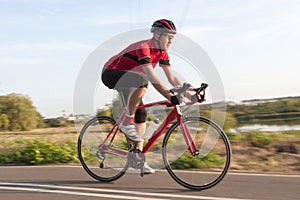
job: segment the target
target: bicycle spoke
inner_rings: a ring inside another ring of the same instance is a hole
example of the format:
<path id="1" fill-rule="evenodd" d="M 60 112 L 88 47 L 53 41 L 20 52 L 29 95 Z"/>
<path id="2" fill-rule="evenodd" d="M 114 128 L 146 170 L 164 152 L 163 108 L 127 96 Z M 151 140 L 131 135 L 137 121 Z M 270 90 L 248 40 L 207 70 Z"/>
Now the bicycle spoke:
<path id="1" fill-rule="evenodd" d="M 200 190 L 209 188 L 220 182 L 225 175 L 229 167 L 231 153 L 229 144 L 226 136 L 220 128 L 210 121 L 204 118 L 196 117 L 192 118 L 189 118 L 184 122 L 190 133 L 192 139 L 195 143 L 200 154 L 194 156 L 194 152 L 190 152 L 184 137 L 180 128 L 177 123 L 171 127 L 167 134 L 163 144 L 163 159 L 169 173 L 177 182 L 187 188 Z"/>
<path id="2" fill-rule="evenodd" d="M 115 122 L 112 118 L 106 117 L 99 117 L 91 120 L 85 125 L 81 132 L 80 136 L 78 140 L 78 150 L 79 158 L 86 172 L 94 178 L 101 181 L 111 181 L 116 179 L 122 176 L 125 172 L 128 166 L 127 161 L 127 157 L 128 147 L 126 138 L 123 133 L 119 132 L 115 132 L 119 129 L 112 129 Z"/>

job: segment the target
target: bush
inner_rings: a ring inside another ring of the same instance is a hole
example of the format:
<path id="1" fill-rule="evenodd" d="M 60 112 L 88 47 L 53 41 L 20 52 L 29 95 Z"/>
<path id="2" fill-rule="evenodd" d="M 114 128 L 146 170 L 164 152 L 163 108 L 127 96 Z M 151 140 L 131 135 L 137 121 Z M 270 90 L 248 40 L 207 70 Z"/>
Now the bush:
<path id="1" fill-rule="evenodd" d="M 285 152 L 289 153 L 298 154 L 298 152 L 297 148 L 295 144 L 278 144 L 274 145 L 276 152 L 279 153 Z"/>
<path id="2" fill-rule="evenodd" d="M 272 142 L 271 137 L 272 136 L 261 133 L 257 133 L 253 132 L 255 133 L 248 133 L 246 137 L 247 141 L 254 147 L 255 147 L 261 148 L 271 143 Z"/>
<path id="3" fill-rule="evenodd" d="M 48 119 L 44 119 L 44 123 L 45 123 L 47 127 L 61 127 L 62 125 L 60 121 L 58 119 L 54 118 L 50 118 Z"/>
<path id="4" fill-rule="evenodd" d="M 76 142 L 69 142 L 63 145 L 59 145 L 52 143 L 41 141 L 36 140 L 32 142 L 28 142 L 25 146 L 20 148 L 21 149 L 16 149 L 12 150 L 0 155 L 0 163 L 5 164 L 30 164 L 35 165 L 40 164 L 61 163 L 78 162 L 77 153 Z"/>

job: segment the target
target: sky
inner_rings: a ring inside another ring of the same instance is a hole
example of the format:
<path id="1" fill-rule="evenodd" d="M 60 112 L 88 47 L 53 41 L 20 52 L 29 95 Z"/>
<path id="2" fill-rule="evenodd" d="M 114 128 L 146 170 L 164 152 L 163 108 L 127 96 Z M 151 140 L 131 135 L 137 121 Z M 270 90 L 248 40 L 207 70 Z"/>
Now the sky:
<path id="1" fill-rule="evenodd" d="M 226 100 L 238 102 L 242 100 L 261 98 L 272 98 L 288 96 L 300 96 L 300 55 L 300 0 L 228 0 L 224 1 L 210 0 L 167 0 L 163 1 L 121 0 L 76 1 L 66 0 L 0 0 L 0 95 L 15 93 L 28 95 L 43 117 L 56 117 L 66 114 L 73 113 L 73 96 L 76 80 L 83 64 L 90 54 L 100 45 L 114 36 L 131 30 L 149 28 L 154 20 L 163 18 L 170 19 L 176 24 L 179 33 L 185 35 L 201 46 L 214 63 L 223 83 Z"/>

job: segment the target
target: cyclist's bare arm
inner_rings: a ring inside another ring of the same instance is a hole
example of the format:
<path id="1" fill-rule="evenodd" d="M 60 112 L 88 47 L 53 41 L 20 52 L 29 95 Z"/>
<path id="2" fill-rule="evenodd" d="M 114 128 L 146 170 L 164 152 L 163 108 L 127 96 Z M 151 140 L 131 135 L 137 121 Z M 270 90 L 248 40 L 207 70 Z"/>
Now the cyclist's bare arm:
<path id="1" fill-rule="evenodd" d="M 167 76 L 169 83 L 174 87 L 178 86 L 182 86 L 182 82 L 180 80 L 174 73 L 171 67 L 165 66 L 162 65 L 162 67 L 166 76 Z"/>
<path id="2" fill-rule="evenodd" d="M 161 94 L 166 98 L 169 100 L 171 100 L 171 98 L 173 95 L 164 84 L 162 84 L 158 77 L 155 73 L 153 68 L 150 64 L 149 66 L 145 66 L 143 67 L 144 71 L 146 74 L 149 80 L 157 91 Z"/>

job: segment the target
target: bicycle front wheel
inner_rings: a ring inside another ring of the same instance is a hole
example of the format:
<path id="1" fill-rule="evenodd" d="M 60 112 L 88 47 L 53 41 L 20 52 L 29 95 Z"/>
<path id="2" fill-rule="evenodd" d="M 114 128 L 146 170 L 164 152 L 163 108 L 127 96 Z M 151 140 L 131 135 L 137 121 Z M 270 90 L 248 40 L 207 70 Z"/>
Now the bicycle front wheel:
<path id="1" fill-rule="evenodd" d="M 163 160 L 167 170 L 174 180 L 186 188 L 197 190 L 202 190 L 210 188 L 214 186 L 222 180 L 226 174 L 230 166 L 231 154 L 230 144 L 226 135 L 218 125 L 208 119 L 200 117 L 191 117 L 184 119 L 184 123 L 189 131 L 192 139 L 197 146 L 198 152 L 194 156 L 190 151 L 180 127 L 177 122 L 172 125 L 166 134 L 163 143 Z"/>
<path id="2" fill-rule="evenodd" d="M 127 155 L 128 151 L 128 147 L 127 140 L 124 134 L 118 130 L 118 128 L 115 124 L 115 120 L 112 118 L 104 116 L 98 116 L 90 120 L 85 124 L 80 133 L 78 140 L 78 155 L 81 163 L 86 172 L 92 177 L 100 181 L 104 181 L 106 182 L 115 180 L 121 177 L 126 171 L 128 167 Z"/>

